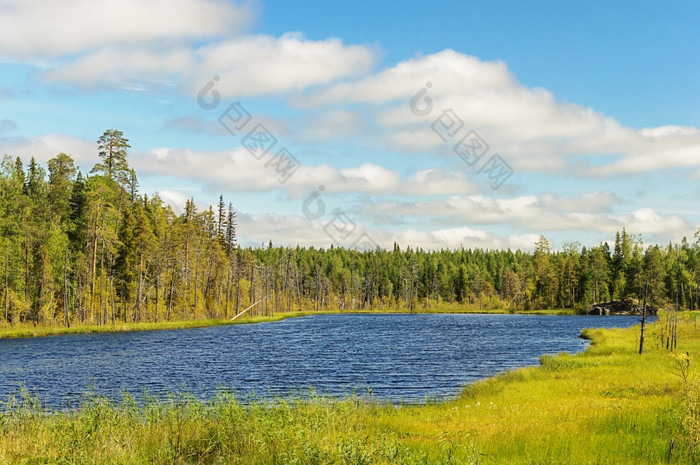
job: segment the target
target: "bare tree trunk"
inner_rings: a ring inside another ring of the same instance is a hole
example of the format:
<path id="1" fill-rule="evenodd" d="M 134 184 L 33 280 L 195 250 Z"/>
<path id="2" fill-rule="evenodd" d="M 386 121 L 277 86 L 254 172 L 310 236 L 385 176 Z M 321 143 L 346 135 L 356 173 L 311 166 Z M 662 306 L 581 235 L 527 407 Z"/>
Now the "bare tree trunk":
<path id="1" fill-rule="evenodd" d="M 254 284 L 255 276 L 255 271 L 254 258 L 252 263 L 251 261 L 250 276 L 250 289 L 249 291 L 250 305 L 254 305 L 253 304 L 255 297 L 255 282 Z"/>
<path id="2" fill-rule="evenodd" d="M 231 267 L 231 262 L 229 259 L 229 266 L 227 270 L 226 287 L 226 294 L 224 312 L 224 317 L 228 319 L 229 305 L 230 301 L 231 283 L 232 278 Z"/>
<path id="3" fill-rule="evenodd" d="M 173 299 L 175 284 L 175 269 L 173 269 L 171 279 L 170 291 L 169 296 L 167 310 L 167 321 L 170 321 L 171 317 L 171 314 Z"/>
<path id="4" fill-rule="evenodd" d="M 100 274 L 99 289 L 99 308 L 98 315 L 99 313 L 98 324 L 101 325 L 106 323 L 106 318 L 103 318 L 104 306 L 103 280 L 104 278 L 104 241 L 102 241 L 101 252 Z"/>
<path id="5" fill-rule="evenodd" d="M 212 278 L 212 274 L 213 260 L 209 260 L 209 266 L 206 271 L 204 282 L 205 282 L 205 286 L 203 294 L 204 303 L 207 316 L 210 318 L 214 316 L 210 307 L 210 298 Z"/>
<path id="6" fill-rule="evenodd" d="M 351 262 L 350 271 L 350 310 L 352 311 L 354 308 L 354 262 L 355 261 Z"/>
<path id="7" fill-rule="evenodd" d="M 25 302 L 28 303 L 30 302 L 29 290 L 30 288 L 30 271 L 29 248 L 29 244 L 28 239 L 25 238 L 24 246 L 25 250 L 25 275 L 24 290 Z M 25 317 L 25 323 L 26 321 L 26 315 Z"/>
<path id="8" fill-rule="evenodd" d="M 64 319 L 66 327 L 70 328 L 69 308 L 68 301 L 68 297 L 67 274 L 67 249 L 64 254 L 64 269 L 63 290 L 64 312 Z"/>
<path id="9" fill-rule="evenodd" d="M 111 270 L 110 272 L 109 280 L 110 290 L 110 296 L 112 315 L 112 324 L 116 326 L 116 310 L 114 294 L 113 278 Z"/>
<path id="10" fill-rule="evenodd" d="M 134 313 L 134 321 L 140 321 L 141 317 L 141 307 L 143 287 L 143 253 L 141 253 L 139 263 L 139 274 L 137 288 L 136 299 L 136 303 Z"/>
<path id="11" fill-rule="evenodd" d="M 9 249 L 9 245 L 7 245 L 6 248 L 5 272 L 5 290 L 4 301 L 5 319 L 6 323 L 8 322 L 9 304 Z"/>
<path id="12" fill-rule="evenodd" d="M 315 310 L 318 311 L 320 310 L 320 269 L 318 264 L 316 264 L 315 271 Z"/>
<path id="13" fill-rule="evenodd" d="M 236 267 L 235 271 L 236 283 L 236 294 L 235 307 L 234 311 L 235 315 L 238 315 L 238 311 L 240 307 L 240 273 L 239 260 L 237 255 L 236 257 Z"/>
<path id="14" fill-rule="evenodd" d="M 644 301 L 642 312 L 642 316 L 640 334 L 640 339 L 639 354 L 641 355 L 643 351 L 645 332 L 646 315 L 647 305 L 648 279 L 645 285 Z"/>
<path id="15" fill-rule="evenodd" d="M 97 211 L 93 231 L 92 263 L 92 275 L 90 293 L 90 316 L 92 320 L 94 313 L 94 296 L 96 276 L 96 269 L 97 251 L 98 239 L 99 221 L 101 210 L 101 198 L 99 198 L 97 206 Z"/>
<path id="16" fill-rule="evenodd" d="M 197 292 L 199 268 L 198 264 L 198 260 L 197 258 L 195 265 L 194 289 L 194 295 L 193 314 L 193 318 L 196 314 L 198 302 L 198 292 Z"/>
<path id="17" fill-rule="evenodd" d="M 289 280 L 290 276 L 290 257 L 291 256 L 287 255 L 287 258 L 285 274 L 285 281 L 287 304 L 287 310 L 289 313 L 291 302 L 290 304 L 291 297 L 291 293 Z"/>
<path id="18" fill-rule="evenodd" d="M 82 303 L 83 291 L 83 282 L 79 273 L 78 273 L 76 281 L 77 288 L 76 303 L 76 313 L 84 322 L 84 307 Z"/>
<path id="19" fill-rule="evenodd" d="M 159 299 L 159 293 L 160 275 L 158 274 L 156 275 L 155 284 L 155 314 L 154 318 L 156 323 L 158 322 Z"/>

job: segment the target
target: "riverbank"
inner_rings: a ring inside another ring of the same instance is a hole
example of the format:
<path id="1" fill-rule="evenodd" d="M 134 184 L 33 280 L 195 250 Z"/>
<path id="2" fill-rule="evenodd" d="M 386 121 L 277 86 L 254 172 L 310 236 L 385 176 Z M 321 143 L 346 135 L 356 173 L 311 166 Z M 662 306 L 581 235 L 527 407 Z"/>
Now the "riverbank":
<path id="1" fill-rule="evenodd" d="M 289 318 L 308 316 L 314 314 L 321 314 L 406 313 L 444 313 L 467 314 L 504 314 L 511 313 L 541 315 L 574 315 L 573 311 L 566 309 L 525 311 L 519 312 L 511 312 L 503 310 L 466 310 L 447 307 L 431 309 L 421 309 L 417 311 L 411 311 L 403 309 L 393 310 L 365 310 L 343 311 L 303 311 L 279 312 L 269 316 L 253 316 L 243 315 L 233 321 L 229 318 L 186 320 L 166 322 L 153 322 L 131 323 L 118 322 L 114 324 L 110 323 L 103 325 L 77 325 L 69 327 L 61 326 L 35 325 L 20 324 L 16 325 L 0 325 L 0 339 L 7 338 L 40 337 L 70 334 L 103 333 L 133 331 L 171 330 L 175 329 L 196 328 L 237 324 L 249 324 L 279 321 Z"/>
<path id="2" fill-rule="evenodd" d="M 683 406 L 683 383 L 676 368 L 687 366 L 685 359 L 675 361 L 660 343 L 662 323 L 648 326 L 646 349 L 643 355 L 637 355 L 639 328 L 584 331 L 592 345 L 579 355 L 542 356 L 542 366 L 516 370 L 472 385 L 453 401 L 423 405 L 386 405 L 361 397 L 343 399 L 307 398 L 242 403 L 228 394 L 204 402 L 184 395 L 165 401 L 149 400 L 141 406 L 131 398 L 119 404 L 96 398 L 71 413 L 56 413 L 42 410 L 35 401 L 22 400 L 0 417 L 0 463 L 226 463 L 257 464 L 280 463 L 337 464 L 345 463 L 412 464 L 541 464 L 595 464 L 693 463 L 691 423 Z M 700 357 L 700 332 L 692 322 L 680 321 L 677 353 Z"/>
<path id="3" fill-rule="evenodd" d="M 115 324 L 95 325 L 78 325 L 69 327 L 61 326 L 22 325 L 8 326 L 0 326 L 0 339 L 5 338 L 40 337 L 70 334 L 102 333 L 140 331 L 171 330 L 177 329 L 194 328 L 240 324 L 249 324 L 279 321 L 289 318 L 308 316 L 313 312 L 291 312 L 287 313 L 277 313 L 271 316 L 250 316 L 244 315 L 233 321 L 229 318 L 211 319 L 189 320 L 166 322 L 159 322 L 127 323 L 119 322 Z"/>

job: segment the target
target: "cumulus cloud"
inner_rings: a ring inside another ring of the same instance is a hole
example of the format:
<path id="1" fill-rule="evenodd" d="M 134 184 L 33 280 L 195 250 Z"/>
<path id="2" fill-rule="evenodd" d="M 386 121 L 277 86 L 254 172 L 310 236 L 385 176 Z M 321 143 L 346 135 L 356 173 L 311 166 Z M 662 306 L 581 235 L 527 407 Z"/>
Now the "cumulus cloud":
<path id="1" fill-rule="evenodd" d="M 460 225 L 440 228 L 378 228 L 367 222 L 367 218 L 349 213 L 346 219 L 351 222 L 347 236 L 342 236 L 336 226 L 338 221 L 330 212 L 320 219 L 310 219 L 301 215 L 268 213 L 261 214 L 242 211 L 239 215 L 239 240 L 243 245 L 258 246 L 271 240 L 274 245 L 328 247 L 332 245 L 360 249 L 372 248 L 376 245 L 389 250 L 395 241 L 403 248 L 408 246 L 428 250 L 467 248 L 496 249 L 516 249 L 531 251 L 542 233 L 547 234 L 547 229 L 535 232 L 526 231 L 519 233 L 495 233 L 484 227 Z M 595 229 L 607 237 L 625 227 L 630 232 L 645 234 L 645 239 L 656 238 L 662 241 L 693 233 L 691 229 L 687 229 L 687 223 L 673 216 L 667 217 L 646 208 L 632 213 L 610 218 L 611 228 Z M 177 212 L 181 212 L 185 202 L 189 197 L 181 192 L 167 191 L 160 194 Z M 199 209 L 205 209 L 209 206 L 200 205 Z M 341 228 L 348 223 L 340 223 Z M 665 226 L 670 220 L 671 226 Z"/>
<path id="2" fill-rule="evenodd" d="M 375 60 L 374 52 L 366 47 L 355 45 L 344 45 L 338 38 L 316 41 L 309 40 L 299 33 L 288 33 L 279 38 L 262 35 L 242 37 L 238 39 L 205 46 L 197 50 L 197 86 L 215 74 L 221 77 L 217 89 L 223 96 L 251 96 L 298 91 L 310 86 L 328 84 L 340 78 L 362 75 L 370 70 Z"/>
<path id="3" fill-rule="evenodd" d="M 231 35 L 244 30 L 254 17 L 254 12 L 248 5 L 239 5 L 221 0 L 152 0 L 148 1 L 130 0 L 94 0 L 87 2 L 80 0 L 47 1 L 43 0 L 0 0 L 0 57 L 6 60 L 57 58 L 118 45 L 134 46 L 155 45 L 173 41 L 194 40 Z"/>
<path id="4" fill-rule="evenodd" d="M 297 33 L 284 35 L 278 38 L 264 35 L 244 36 L 217 41 L 198 47 L 188 43 L 166 47 L 161 45 L 149 47 L 128 45 L 108 46 L 61 62 L 44 73 L 45 78 L 51 81 L 76 85 L 87 88 L 106 87 L 118 87 L 143 82 L 164 85 L 174 85 L 191 95 L 195 95 L 212 79 L 216 80 L 216 91 L 222 97 L 256 96 L 300 91 L 310 86 L 329 84 L 336 80 L 365 73 L 371 68 L 375 60 L 375 52 L 363 46 L 345 45 L 338 39 L 312 41 Z"/>
<path id="5" fill-rule="evenodd" d="M 397 100 L 404 101 L 412 96 L 425 86 L 430 86 L 430 92 L 445 95 L 463 93 L 474 93 L 503 88 L 514 84 L 513 78 L 508 72 L 504 62 L 489 63 L 451 50 L 447 50 L 437 54 L 406 60 L 393 67 L 358 81 L 338 84 L 328 89 L 321 90 L 313 94 L 304 101 L 307 105 L 324 105 L 338 103 L 371 103 L 378 104 Z"/>
<path id="6" fill-rule="evenodd" d="M 308 115 L 297 120 L 294 133 L 295 138 L 304 143 L 309 143 L 326 142 L 339 139 L 355 138 L 353 140 L 366 139 L 371 131 L 365 122 L 365 117 L 362 112 L 343 109 L 330 109 L 330 110 Z"/>
<path id="7" fill-rule="evenodd" d="M 234 3 L 222 0 L 84 1 L 0 0 L 0 59 L 36 63 L 41 61 L 44 79 L 91 89 L 107 87 L 146 90 L 167 86 L 194 96 L 210 81 L 220 98 L 283 96 L 310 113 L 297 118 L 305 123 L 296 134 L 301 142 L 324 142 L 353 137 L 363 143 L 405 152 L 450 154 L 461 136 L 474 129 L 490 144 L 491 153 L 501 154 L 515 170 L 579 176 L 611 176 L 676 168 L 696 170 L 700 167 L 700 132 L 697 128 L 669 126 L 639 130 L 627 127 L 593 109 L 557 100 L 548 90 L 523 86 L 501 61 L 486 61 L 451 50 L 411 58 L 372 74 L 378 53 L 372 46 L 345 44 L 339 39 L 311 40 L 296 31 L 278 37 L 244 32 L 256 17 L 254 3 Z M 450 141 L 437 136 L 435 123 L 450 135 Z M 455 124 L 449 128 L 442 126 L 447 111 Z M 192 126 L 193 121 L 179 120 L 172 124 Z"/>
<path id="8" fill-rule="evenodd" d="M 189 188 L 184 189 L 162 189 L 158 190 L 158 196 L 162 199 L 164 204 L 170 206 L 175 214 L 179 215 L 184 213 L 186 202 L 191 199 L 194 199 L 195 205 L 199 211 L 207 210 L 210 206 L 197 201 L 196 196 L 191 193 L 193 189 Z"/>
<path id="9" fill-rule="evenodd" d="M 263 35 L 245 35 L 245 31 L 256 16 L 254 2 L 236 3 L 223 0 L 154 0 L 150 1 L 126 0 L 120 1 L 98 0 L 87 2 L 80 0 L 49 1 L 39 0 L 0 0 L 0 60 L 33 63 L 43 69 L 43 77 L 48 81 L 79 86 L 86 89 L 119 88 L 147 90 L 173 85 L 193 96 L 214 76 L 220 79 L 217 91 L 224 97 L 265 95 L 302 90 L 310 86 L 325 85 L 339 79 L 366 74 L 375 62 L 375 52 L 366 46 L 343 44 L 339 39 L 309 40 L 299 33 L 288 33 L 278 37 Z"/>
<path id="10" fill-rule="evenodd" d="M 288 214 L 239 212 L 239 239 L 244 245 L 257 246 L 270 240 L 277 245 L 327 247 L 331 245 L 363 249 L 377 245 L 386 249 L 396 242 L 403 246 L 431 250 L 464 248 L 533 250 L 534 245 L 541 235 L 557 229 L 557 227 L 549 229 L 538 224 L 519 233 L 495 233 L 486 225 L 479 226 L 479 221 L 463 221 L 460 225 L 438 228 L 417 228 L 403 225 L 399 228 L 382 228 L 375 226 L 368 215 L 343 210 L 341 214 L 347 215 L 339 219 L 330 211 L 319 219 L 312 219 L 296 214 Z M 693 233 L 693 228 L 683 219 L 676 215 L 663 215 L 651 209 L 640 209 L 623 215 L 585 214 L 566 212 L 574 220 L 569 226 L 573 229 L 599 232 L 608 237 L 625 227 L 628 232 L 643 234 L 646 240 L 661 242 Z M 162 190 L 159 195 L 178 213 L 182 213 L 186 200 L 191 196 L 177 190 Z M 575 220 L 579 215 L 587 222 L 600 222 L 600 227 L 585 228 Z M 413 214 L 418 215 L 427 213 L 418 209 L 402 213 L 405 221 Z M 514 201 L 511 205 L 526 204 L 532 201 L 519 199 Z M 199 204 L 198 209 L 207 209 L 207 205 Z M 342 230 L 348 230 L 347 235 L 340 235 Z M 596 196 L 604 193 L 591 193 Z M 501 225 L 508 223 L 506 219 Z"/>
<path id="11" fill-rule="evenodd" d="M 228 151 L 193 151 L 188 149 L 160 148 L 148 152 L 137 152 L 132 157 L 132 163 L 138 173 L 165 175 L 200 182 L 214 189 L 224 188 L 235 191 L 262 192 L 277 189 L 285 190 L 292 197 L 306 196 L 320 185 L 326 194 L 356 193 L 361 194 L 437 195 L 474 193 L 479 189 L 463 173 L 449 172 L 437 169 L 422 170 L 403 177 L 396 171 L 371 163 L 364 163 L 360 166 L 339 169 L 328 164 L 312 165 L 302 165 L 288 178 L 275 166 L 272 155 L 257 159 L 243 147 Z"/>
<path id="12" fill-rule="evenodd" d="M 144 81 L 152 84 L 168 85 L 171 80 L 179 80 L 182 73 L 192 69 L 196 66 L 196 61 L 191 50 L 183 48 L 159 50 L 136 47 L 109 47 L 85 54 L 73 60 L 67 60 L 48 70 L 44 74 L 45 78 L 51 81 L 76 85 L 87 88 L 108 87 L 120 87 Z"/>
<path id="13" fill-rule="evenodd" d="M 372 248 L 376 245 L 389 250 L 396 241 L 403 248 L 408 246 L 430 250 L 466 248 L 499 249 L 508 248 L 526 250 L 531 250 L 539 237 L 537 234 L 513 234 L 500 237 L 485 230 L 463 227 L 429 230 L 406 229 L 399 231 L 390 231 L 370 227 L 358 221 L 354 225 L 352 232 L 344 239 L 333 233 L 333 219 L 311 220 L 298 215 L 256 214 L 242 213 L 239 217 L 241 226 L 238 231 L 241 242 L 245 245 L 259 246 L 262 240 L 266 243 L 270 240 L 277 245 L 325 247 L 336 246 L 363 249 Z M 295 234 L 294 231 L 303 231 L 303 234 Z"/>
<path id="14" fill-rule="evenodd" d="M 447 199 L 439 199 L 416 202 L 405 202 L 385 201 L 366 204 L 362 214 L 369 218 L 390 216 L 402 219 L 404 223 L 411 218 L 430 218 L 432 223 L 509 226 L 520 229 L 543 232 L 552 231 L 595 231 L 605 233 L 613 233 L 625 227 L 630 231 L 641 234 L 662 235 L 668 237 L 686 234 L 695 228 L 686 219 L 676 214 L 665 215 L 649 208 L 643 208 L 627 213 L 616 213 L 614 208 L 623 204 L 621 199 L 609 192 L 592 192 L 583 194 L 580 198 L 558 196 L 553 194 L 545 194 L 539 197 L 533 195 L 508 198 L 494 198 L 481 195 L 465 196 L 453 196 Z"/>
<path id="15" fill-rule="evenodd" d="M 364 231 L 381 247 L 390 247 L 394 240 L 401 244 L 437 249 L 445 247 L 514 248 L 530 249 L 540 233 L 563 231 L 589 231 L 609 235 L 623 228 L 662 241 L 691 234 L 697 228 L 682 216 L 649 208 L 628 208 L 626 200 L 609 191 L 593 191 L 570 197 L 549 193 L 509 197 L 497 197 L 481 194 L 463 173 L 432 169 L 406 174 L 372 163 L 364 163 L 354 167 L 338 168 L 327 164 L 303 166 L 283 184 L 279 179 L 279 173 L 268 162 L 270 158 L 256 159 L 244 147 L 228 151 L 197 151 L 173 148 L 161 148 L 146 152 L 132 151 L 130 161 L 140 176 L 172 177 L 202 186 L 202 190 L 251 193 L 282 190 L 297 207 L 316 188 L 324 195 L 338 195 L 338 199 L 325 198 L 328 210 L 323 218 L 311 220 L 302 216 L 251 214 L 245 221 L 245 236 L 250 240 L 271 239 L 276 243 L 310 245 L 329 244 L 333 241 L 328 232 L 329 212 L 337 204 L 354 218 L 359 231 Z M 60 152 L 70 153 L 86 172 L 96 160 L 95 143 L 62 134 L 48 134 L 34 139 L 0 138 L 0 152 L 25 157 L 33 155 L 40 162 L 45 162 Z M 180 213 L 190 193 L 184 189 L 164 188 L 158 190 L 164 201 Z M 361 196 L 353 207 L 347 207 L 348 196 Z M 493 231 L 505 231 L 512 233 L 499 235 Z M 417 202 L 408 199 L 425 197 Z M 339 245 L 349 246 L 344 239 Z M 390 200 L 394 196 L 403 200 Z"/>
<path id="16" fill-rule="evenodd" d="M 37 162 L 44 163 L 55 156 L 60 153 L 70 154 L 77 164 L 82 164 L 81 168 L 85 171 L 91 169 L 93 164 L 97 161 L 97 144 L 89 142 L 83 139 L 63 134 L 46 134 L 35 138 L 4 138 L 0 137 L 0 154 L 7 154 L 11 156 L 19 156 L 26 162 L 30 156 L 34 156 Z"/>
<path id="17" fill-rule="evenodd" d="M 668 126 L 638 130 L 626 127 L 614 119 L 583 106 L 557 101 L 551 93 L 543 89 L 526 87 L 519 83 L 502 62 L 488 62 L 450 50 L 445 51 L 404 61 L 391 68 L 355 81 L 339 83 L 317 91 L 298 101 L 301 106 L 320 107 L 331 105 L 364 105 L 378 113 L 376 122 L 393 149 L 409 152 L 429 152 L 455 155 L 451 149 L 471 130 L 477 131 L 494 152 L 501 154 L 516 170 L 568 174 L 575 176 L 594 176 L 652 172 L 658 169 L 700 167 L 700 131 L 696 128 Z"/>

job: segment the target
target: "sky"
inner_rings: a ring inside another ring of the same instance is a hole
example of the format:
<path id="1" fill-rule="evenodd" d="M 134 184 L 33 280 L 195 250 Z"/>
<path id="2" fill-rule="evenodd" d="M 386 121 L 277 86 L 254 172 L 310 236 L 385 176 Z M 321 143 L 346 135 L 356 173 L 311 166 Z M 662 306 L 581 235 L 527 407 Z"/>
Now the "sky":
<path id="1" fill-rule="evenodd" d="M 44 163 L 62 151 L 71 155 L 86 175 L 98 160 L 96 139 L 107 129 L 122 130 L 131 145 L 128 160 L 138 174 L 141 194 L 158 195 L 179 214 L 190 197 L 201 210 L 217 204 L 220 195 L 238 211 L 238 238 L 242 245 L 337 246 L 362 249 L 400 245 L 433 250 L 446 248 L 531 249 L 542 234 L 557 248 L 576 241 L 585 247 L 612 240 L 622 227 L 651 244 L 692 238 L 700 226 L 700 33 L 700 3 L 692 1 L 554 2 L 479 1 L 383 2 L 172 0 L 0 0 L 0 153 Z"/>

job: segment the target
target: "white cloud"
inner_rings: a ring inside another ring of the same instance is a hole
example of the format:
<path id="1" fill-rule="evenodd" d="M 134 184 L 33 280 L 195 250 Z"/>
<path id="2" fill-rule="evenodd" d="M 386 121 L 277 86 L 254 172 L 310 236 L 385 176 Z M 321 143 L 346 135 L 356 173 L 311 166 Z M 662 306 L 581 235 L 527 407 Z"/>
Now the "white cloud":
<path id="1" fill-rule="evenodd" d="M 190 87 L 192 91 L 199 90 L 199 86 L 216 74 L 221 77 L 216 89 L 224 96 L 253 96 L 304 90 L 308 86 L 328 84 L 338 79 L 366 74 L 375 62 L 375 54 L 365 46 L 345 45 L 338 39 L 331 39 L 316 41 L 308 40 L 298 33 L 291 33 L 278 38 L 263 35 L 251 36 L 205 46 L 197 50 L 197 78 L 192 82 L 198 87 Z"/>
<path id="2" fill-rule="evenodd" d="M 286 34 L 279 38 L 264 35 L 246 36 L 217 41 L 197 48 L 192 44 L 185 43 L 167 47 L 161 46 L 145 47 L 138 45 L 107 46 L 61 62 L 44 73 L 45 78 L 51 81 L 80 86 L 84 88 L 138 86 L 143 82 L 155 85 L 176 85 L 190 95 L 197 95 L 204 85 L 216 77 L 216 90 L 222 98 L 276 94 L 300 91 L 310 86 L 330 84 L 336 80 L 368 72 L 376 59 L 373 51 L 363 46 L 345 45 L 338 39 L 311 41 L 298 34 Z"/>
<path id="3" fill-rule="evenodd" d="M 346 139 L 352 137 L 356 140 L 366 139 L 371 130 L 365 123 L 365 118 L 362 112 L 342 109 L 332 109 L 321 113 L 310 115 L 297 119 L 294 130 L 294 136 L 303 143 L 325 142 L 342 138 Z"/>
<path id="4" fill-rule="evenodd" d="M 282 174 L 270 163 L 272 154 L 257 160 L 244 147 L 229 151 L 194 151 L 186 149 L 160 148 L 148 152 L 137 152 L 131 156 L 131 162 L 138 173 L 164 175 L 203 183 L 214 189 L 224 188 L 235 191 L 262 192 L 276 189 L 285 190 L 292 197 L 305 196 L 322 185 L 326 194 L 358 193 L 385 195 L 389 194 L 410 195 L 441 195 L 474 193 L 479 189 L 462 173 L 448 172 L 437 169 L 422 170 L 404 178 L 398 172 L 372 163 L 365 163 L 356 167 L 339 169 L 327 164 L 315 165 L 304 165 L 284 182 L 280 181 Z"/>
<path id="5" fill-rule="evenodd" d="M 185 206 L 187 201 L 194 198 L 195 205 L 199 211 L 206 210 L 209 206 L 197 201 L 192 194 L 185 193 L 193 189 L 185 189 L 181 190 L 173 189 L 159 189 L 158 193 L 164 204 L 170 206 L 175 214 L 179 215 L 185 212 Z"/>
<path id="6" fill-rule="evenodd" d="M 303 90 L 310 86 L 330 84 L 337 79 L 366 74 L 375 62 L 375 52 L 366 46 L 343 44 L 339 39 L 309 40 L 299 33 L 290 33 L 277 37 L 265 35 L 242 35 L 255 18 L 255 2 L 238 3 L 222 0 L 95 0 L 88 2 L 80 0 L 0 0 L 0 60 L 30 63 L 43 70 L 44 79 L 91 89 L 109 87 L 143 90 L 164 86 L 177 86 L 194 96 L 214 75 L 221 79 L 217 90 L 222 97 L 264 95 Z"/>
<path id="7" fill-rule="evenodd" d="M 587 167 L 587 173 L 591 175 L 600 176 L 630 173 L 646 173 L 658 171 L 670 168 L 691 168 L 700 167 L 700 130 L 694 128 L 665 127 L 641 130 L 640 133 L 646 143 L 639 145 L 639 151 L 634 151 L 611 163 L 598 166 Z"/>
<path id="8" fill-rule="evenodd" d="M 613 205 L 622 203 L 622 199 L 613 193 L 608 191 L 583 192 L 580 196 L 572 197 L 565 197 L 548 193 L 543 193 L 539 200 L 543 209 L 557 211 L 574 211 L 582 213 L 606 213 L 611 211 Z"/>
<path id="9" fill-rule="evenodd" d="M 627 208 L 627 201 L 608 191 L 585 192 L 578 196 L 565 197 L 551 193 L 510 197 L 491 197 L 481 194 L 463 173 L 430 169 L 406 175 L 371 162 L 348 168 L 336 168 L 328 164 L 304 166 L 284 184 L 279 182 L 279 174 L 263 160 L 256 159 L 243 148 L 230 151 L 193 151 L 185 149 L 161 148 L 146 152 L 131 151 L 130 161 L 141 177 L 151 175 L 177 178 L 202 186 L 203 190 L 255 193 L 281 189 L 298 208 L 305 197 L 320 185 L 324 186 L 323 195 L 338 195 L 336 199 L 325 198 L 327 208 L 349 201 L 347 196 L 365 196 L 352 208 L 342 208 L 357 219 L 359 230 L 366 231 L 375 242 L 388 248 L 396 239 L 400 244 L 435 249 L 446 247 L 517 248 L 530 249 L 540 233 L 561 231 L 590 231 L 610 235 L 623 228 L 659 241 L 691 235 L 697 227 L 680 215 L 647 208 Z M 298 216 L 251 214 L 245 225 L 245 235 L 249 240 L 272 239 L 274 243 L 319 245 L 332 243 L 325 229 L 330 216 L 328 210 L 322 219 L 314 221 Z M 86 172 L 96 160 L 96 143 L 61 134 L 48 134 L 34 139 L 16 139 L 0 138 L 0 152 L 25 157 L 34 155 L 39 162 L 45 162 L 60 152 L 70 153 Z M 182 189 L 158 189 L 164 201 L 180 213 L 189 195 Z M 389 196 L 431 196 L 435 198 L 412 201 L 380 200 Z M 514 232 L 506 236 L 493 233 L 505 229 Z M 380 196 L 374 203 L 368 195 Z M 389 229 L 376 228 L 381 223 Z"/>
<path id="10" fill-rule="evenodd" d="M 395 240 L 403 249 L 410 245 L 414 249 L 419 247 L 425 250 L 437 250 L 445 248 L 456 249 L 462 247 L 467 248 L 500 249 L 508 248 L 526 250 L 532 250 L 539 234 L 524 234 L 499 237 L 487 231 L 465 227 L 430 230 L 405 229 L 401 231 L 390 231 L 372 228 L 358 222 L 353 231 L 344 241 L 332 234 L 328 221 L 313 221 L 300 216 L 292 215 L 262 214 L 248 214 L 244 213 L 239 216 L 240 224 L 238 232 L 241 242 L 245 245 L 257 246 L 270 240 L 277 245 L 327 247 L 332 245 L 353 248 L 354 243 L 361 245 L 374 243 L 385 249 L 390 249 Z"/>
<path id="11" fill-rule="evenodd" d="M 254 19 L 254 13 L 250 7 L 221 0 L 115 0 L 0 0 L 0 59 L 13 60 L 38 59 L 67 56 L 104 47 L 158 45 L 168 42 L 226 36 L 241 32 Z"/>
<path id="12" fill-rule="evenodd" d="M 595 231 L 603 233 L 613 233 L 625 227 L 636 233 L 672 237 L 685 234 L 695 229 L 686 219 L 676 214 L 662 214 L 650 208 L 642 208 L 626 213 L 615 213 L 612 208 L 622 206 L 622 200 L 610 192 L 584 193 L 580 198 L 562 197 L 546 193 L 542 197 L 526 196 L 507 198 L 493 198 L 480 195 L 466 196 L 454 196 L 446 200 L 440 199 L 415 202 L 402 202 L 388 201 L 366 204 L 361 215 L 367 218 L 378 218 L 386 221 L 387 216 L 395 219 L 394 226 L 409 224 L 417 218 L 428 218 L 434 223 L 507 226 L 542 233 L 550 231 Z"/>
<path id="13" fill-rule="evenodd" d="M 438 53 L 405 61 L 391 68 L 356 81 L 340 83 L 318 91 L 298 102 L 303 105 L 316 106 L 359 104 L 379 113 L 376 119 L 384 140 L 391 140 L 391 148 L 408 152 L 430 152 L 455 155 L 451 148 L 470 130 L 476 130 L 490 147 L 491 153 L 501 154 L 516 171 L 531 171 L 578 176 L 594 176 L 652 172 L 660 169 L 700 167 L 700 131 L 696 128 L 668 126 L 638 130 L 626 126 L 587 107 L 557 101 L 551 93 L 543 89 L 525 87 L 519 83 L 502 62 L 487 62 L 449 50 Z M 430 126 L 442 116 L 454 118 L 454 137 L 445 142 Z M 604 160 L 600 158 L 611 155 L 618 160 Z M 411 111 L 411 101 L 415 98 L 414 107 L 417 111 Z M 420 116 L 423 109 L 428 114 Z"/>
<path id="14" fill-rule="evenodd" d="M 430 85 L 430 94 L 439 93 L 443 95 L 450 93 L 472 93 L 501 88 L 512 85 L 513 80 L 503 62 L 489 63 L 483 62 L 476 58 L 460 54 L 451 50 L 446 50 L 440 53 L 404 61 L 393 67 L 358 81 L 338 84 L 330 88 L 319 91 L 304 101 L 308 105 L 324 105 L 338 103 L 369 103 L 378 104 L 399 100 L 403 101 L 411 97 L 427 84 Z"/>
<path id="15" fill-rule="evenodd" d="M 44 75 L 47 80 L 91 88 L 109 86 L 116 87 L 133 86 L 139 86 L 141 81 L 156 84 L 167 85 L 169 80 L 179 78 L 183 71 L 190 70 L 197 66 L 194 55 L 189 49 L 183 48 L 160 50 L 136 47 L 108 47 L 83 55 L 72 61 L 66 61 L 46 71 Z"/>
<path id="16" fill-rule="evenodd" d="M 678 215 L 663 215 L 650 208 L 643 208 L 627 214 L 613 217 L 613 221 L 616 222 L 616 230 L 620 230 L 623 226 L 630 232 L 654 235 L 668 235 L 675 232 L 678 237 L 682 234 L 694 231 L 695 227 L 691 226 L 687 221 Z M 610 233 L 613 230 L 609 229 Z"/>
<path id="17" fill-rule="evenodd" d="M 34 156 L 37 162 L 44 163 L 55 156 L 60 153 L 65 153 L 71 156 L 84 172 L 89 171 L 97 160 L 97 144 L 89 142 L 83 139 L 63 134 L 46 134 L 36 138 L 0 138 L 0 154 L 6 154 L 21 157 L 23 161 L 28 162 L 29 158 Z"/>

